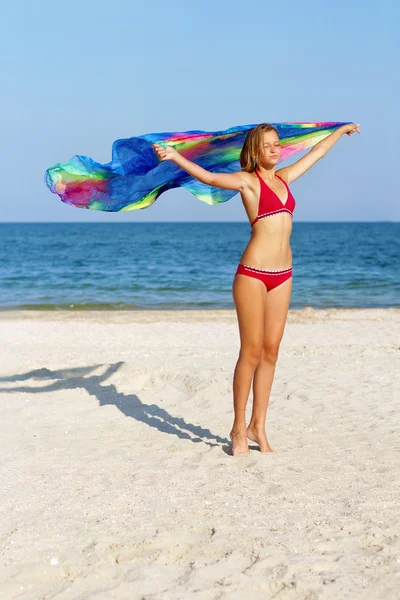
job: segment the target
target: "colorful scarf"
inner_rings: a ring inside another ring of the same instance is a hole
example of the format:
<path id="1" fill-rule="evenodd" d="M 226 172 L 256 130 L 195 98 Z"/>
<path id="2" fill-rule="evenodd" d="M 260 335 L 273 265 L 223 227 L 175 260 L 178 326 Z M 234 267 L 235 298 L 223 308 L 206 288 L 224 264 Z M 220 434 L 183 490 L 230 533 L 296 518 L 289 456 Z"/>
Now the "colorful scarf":
<path id="1" fill-rule="evenodd" d="M 212 172 L 221 172 L 228 173 L 240 171 L 239 155 L 247 132 L 257 125 L 235 126 L 223 131 L 208 132 L 204 131 L 190 131 L 179 133 L 154 133 L 114 141 L 112 148 L 112 161 L 106 164 L 101 164 L 88 157 L 76 155 L 64 164 L 57 164 L 46 171 L 45 182 L 51 192 L 58 194 L 63 202 L 78 207 L 113 212 L 147 208 L 165 191 L 179 187 L 184 187 L 202 201 L 210 205 L 226 202 L 236 194 L 236 190 L 229 190 L 213 187 L 199 182 L 171 161 L 159 161 L 152 144 L 171 145 L 185 157 Z M 273 123 L 278 130 L 281 143 L 281 161 L 316 144 L 345 123 L 340 122 L 309 123 Z"/>

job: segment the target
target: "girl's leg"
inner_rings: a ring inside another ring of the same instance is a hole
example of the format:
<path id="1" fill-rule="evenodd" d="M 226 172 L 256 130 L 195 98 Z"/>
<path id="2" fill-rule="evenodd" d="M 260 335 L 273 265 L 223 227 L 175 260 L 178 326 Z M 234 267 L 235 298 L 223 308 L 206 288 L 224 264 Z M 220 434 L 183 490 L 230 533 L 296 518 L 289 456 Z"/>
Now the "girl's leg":
<path id="1" fill-rule="evenodd" d="M 264 317 L 267 292 L 264 283 L 258 279 L 239 274 L 234 277 L 232 292 L 238 319 L 241 346 L 238 360 L 235 368 L 233 380 L 233 393 L 235 417 L 230 437 L 232 441 L 232 454 L 235 455 L 249 452 L 248 446 L 245 413 L 253 376 L 261 357 L 264 333 Z"/>
<path id="2" fill-rule="evenodd" d="M 262 352 L 260 361 L 255 372 L 253 383 L 253 405 L 251 418 L 247 431 L 248 438 L 259 443 L 261 452 L 271 452 L 265 431 L 266 416 L 280 345 L 283 335 L 289 307 L 292 288 L 292 277 L 283 283 L 267 293 Z"/>

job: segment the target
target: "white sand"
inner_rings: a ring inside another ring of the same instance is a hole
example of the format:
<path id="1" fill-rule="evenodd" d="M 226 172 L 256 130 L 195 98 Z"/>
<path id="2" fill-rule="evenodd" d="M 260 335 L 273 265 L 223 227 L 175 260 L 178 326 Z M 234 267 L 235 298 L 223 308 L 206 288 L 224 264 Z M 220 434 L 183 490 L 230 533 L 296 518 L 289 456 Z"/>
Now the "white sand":
<path id="1" fill-rule="evenodd" d="M 12 312 L 0 314 L 0 434 L 1 484 L 0 597 L 8 599 L 130 600 L 209 599 L 307 599 L 396 600 L 400 599 L 399 488 L 399 385 L 400 309 L 314 311 L 308 309 L 290 312 L 280 352 L 267 421 L 269 440 L 276 454 L 261 454 L 253 444 L 249 456 L 231 457 L 228 436 L 232 421 L 232 376 L 240 344 L 234 311 L 75 313 Z"/>

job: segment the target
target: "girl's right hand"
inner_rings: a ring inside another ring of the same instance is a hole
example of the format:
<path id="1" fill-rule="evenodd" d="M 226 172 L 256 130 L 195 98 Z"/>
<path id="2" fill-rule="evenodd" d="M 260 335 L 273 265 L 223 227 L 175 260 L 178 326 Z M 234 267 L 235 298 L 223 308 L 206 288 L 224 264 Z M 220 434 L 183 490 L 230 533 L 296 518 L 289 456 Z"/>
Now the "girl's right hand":
<path id="1" fill-rule="evenodd" d="M 355 132 L 356 132 L 360 133 L 359 124 L 356 124 L 352 123 L 350 124 L 344 125 L 342 128 L 343 133 L 345 133 L 350 136 Z"/>
<path id="2" fill-rule="evenodd" d="M 160 161 L 169 160 L 174 160 L 175 157 L 178 156 L 178 152 L 173 148 L 169 146 L 165 147 L 164 147 L 156 143 L 152 145 L 156 152 L 158 157 Z"/>

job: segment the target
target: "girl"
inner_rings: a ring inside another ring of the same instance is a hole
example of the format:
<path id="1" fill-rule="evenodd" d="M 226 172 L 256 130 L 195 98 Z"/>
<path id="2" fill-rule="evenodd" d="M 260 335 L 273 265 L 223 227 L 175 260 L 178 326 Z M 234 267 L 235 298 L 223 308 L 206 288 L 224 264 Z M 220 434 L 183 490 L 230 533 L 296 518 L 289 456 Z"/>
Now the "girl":
<path id="1" fill-rule="evenodd" d="M 300 177 L 328 152 L 344 133 L 351 135 L 356 131 L 360 133 L 359 124 L 346 124 L 318 143 L 304 156 L 292 165 L 275 171 L 281 152 L 278 130 L 272 124 L 262 123 L 248 132 L 240 156 L 241 171 L 234 173 L 213 173 L 186 159 L 171 147 L 163 147 L 157 144 L 153 145 L 160 160 L 171 160 L 199 181 L 212 186 L 239 191 L 252 228 L 251 238 L 242 255 L 233 282 L 232 292 L 238 320 L 241 346 L 233 377 L 234 421 L 230 434 L 233 456 L 249 453 L 248 439 L 258 443 L 261 452 L 272 452 L 265 430 L 267 409 L 280 345 L 283 336 L 292 290 L 292 255 L 290 245 L 293 212 L 296 204 L 288 185 Z M 246 406 L 252 382 L 254 396 L 250 423 L 246 428 L 245 415 Z"/>

